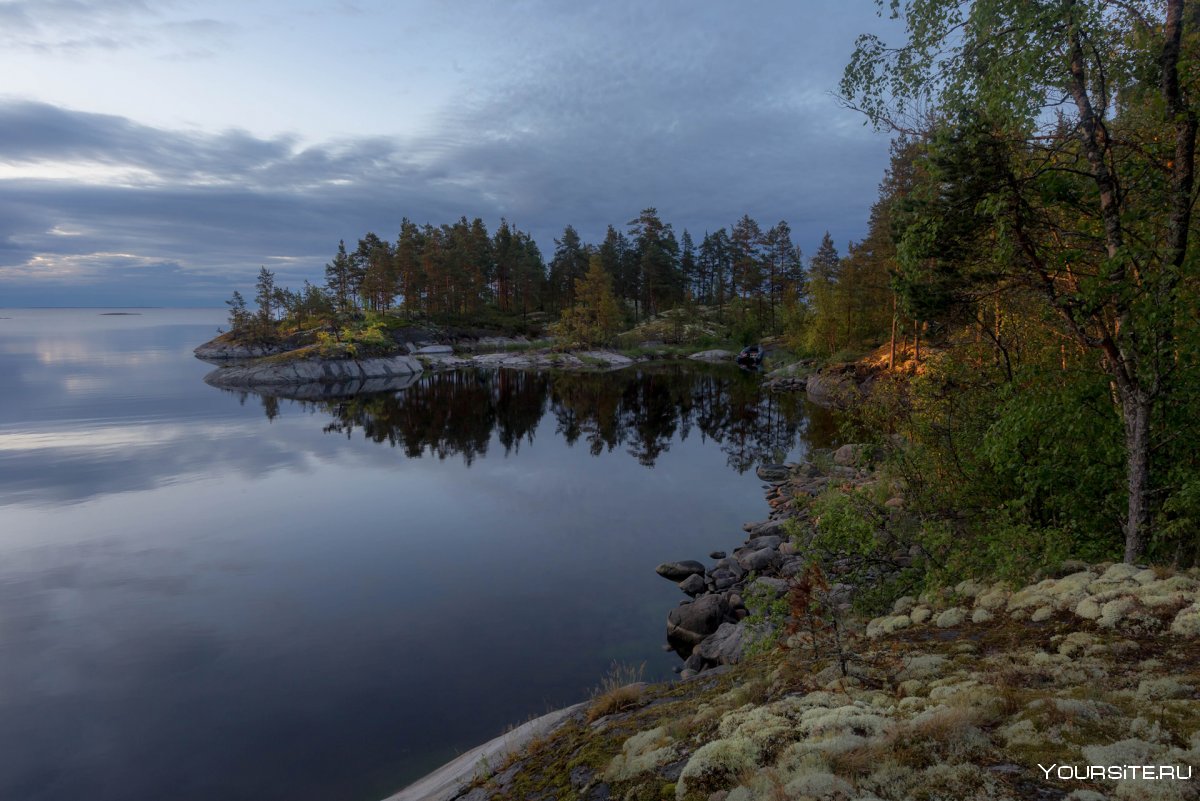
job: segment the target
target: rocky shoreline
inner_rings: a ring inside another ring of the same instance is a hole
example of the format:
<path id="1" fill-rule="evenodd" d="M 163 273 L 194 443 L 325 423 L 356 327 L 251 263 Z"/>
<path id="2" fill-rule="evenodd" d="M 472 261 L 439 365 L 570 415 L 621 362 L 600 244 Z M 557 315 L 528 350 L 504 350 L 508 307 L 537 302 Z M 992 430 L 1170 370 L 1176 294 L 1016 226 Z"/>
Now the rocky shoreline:
<path id="1" fill-rule="evenodd" d="M 792 539 L 793 524 L 802 522 L 796 501 L 816 496 L 832 485 L 848 488 L 857 487 L 874 480 L 866 445 L 847 444 L 832 452 L 830 467 L 822 468 L 813 462 L 763 465 L 756 472 L 763 481 L 771 511 L 766 520 L 743 524 L 745 541 L 730 553 L 715 551 L 709 554 L 712 564 L 706 567 L 701 561 L 687 560 L 663 563 L 656 568 L 656 573 L 676 583 L 687 597 L 667 617 L 667 646 L 684 660 L 679 674 L 686 679 L 715 668 L 740 662 L 748 646 L 772 633 L 767 622 L 756 620 L 747 604 L 765 606 L 788 592 L 792 579 L 805 570 L 813 558 Z M 833 583 L 829 595 L 831 603 L 848 609 L 853 587 L 848 584 Z"/>
<path id="2" fill-rule="evenodd" d="M 348 386 L 360 382 L 419 374 L 427 370 L 446 370 L 463 368 L 553 370 L 588 372 L 616 370 L 666 358 L 679 358 L 679 354 L 652 348 L 633 356 L 606 349 L 559 351 L 522 338 L 483 337 L 454 345 L 441 342 L 418 339 L 400 344 L 400 351 L 358 358 L 331 358 L 314 354 L 312 346 L 297 346 L 293 343 L 268 344 L 238 343 L 219 337 L 194 349 L 195 357 L 219 366 L 204 377 L 207 384 L 226 389 L 277 388 L 281 386 L 328 385 Z M 710 349 L 687 355 L 685 359 L 704 363 L 733 362 L 735 354 L 731 351 Z"/>

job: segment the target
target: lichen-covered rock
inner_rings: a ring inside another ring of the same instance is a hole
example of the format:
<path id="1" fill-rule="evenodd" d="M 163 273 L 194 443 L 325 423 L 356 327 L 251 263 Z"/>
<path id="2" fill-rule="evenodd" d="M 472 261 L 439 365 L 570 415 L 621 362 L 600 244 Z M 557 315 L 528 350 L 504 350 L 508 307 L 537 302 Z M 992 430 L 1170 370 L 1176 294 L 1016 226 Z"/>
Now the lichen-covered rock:
<path id="1" fill-rule="evenodd" d="M 1101 614 L 1101 606 L 1089 597 L 1081 600 L 1075 607 L 1074 612 L 1079 617 L 1089 620 L 1095 620 L 1099 618 Z"/>
<path id="2" fill-rule="evenodd" d="M 640 774 L 653 771 L 677 758 L 680 751 L 667 733 L 666 727 L 660 727 L 636 734 L 627 739 L 622 746 L 621 752 L 614 757 L 605 771 L 605 778 L 609 781 L 626 781 Z"/>
<path id="3" fill-rule="evenodd" d="M 1132 598 L 1122 597 L 1104 603 L 1096 624 L 1104 628 L 1115 628 L 1136 605 Z"/>
<path id="4" fill-rule="evenodd" d="M 1189 637 L 1200 637 L 1200 601 L 1178 612 L 1171 625 L 1171 633 Z"/>
<path id="5" fill-rule="evenodd" d="M 753 742 L 744 738 L 716 739 L 702 746 L 694 752 L 683 769 L 676 786 L 676 798 L 682 801 L 690 792 L 722 789 L 731 785 L 739 775 L 756 767 L 761 751 Z"/>
<path id="6" fill-rule="evenodd" d="M 944 611 L 938 615 L 935 621 L 935 625 L 940 628 L 948 628 L 961 625 L 967 618 L 966 610 L 961 607 L 953 607 Z"/>
<path id="7" fill-rule="evenodd" d="M 866 629 L 866 635 L 872 639 L 889 634 L 908 627 L 912 624 L 912 619 L 907 615 L 891 615 L 874 619 L 869 623 Z"/>

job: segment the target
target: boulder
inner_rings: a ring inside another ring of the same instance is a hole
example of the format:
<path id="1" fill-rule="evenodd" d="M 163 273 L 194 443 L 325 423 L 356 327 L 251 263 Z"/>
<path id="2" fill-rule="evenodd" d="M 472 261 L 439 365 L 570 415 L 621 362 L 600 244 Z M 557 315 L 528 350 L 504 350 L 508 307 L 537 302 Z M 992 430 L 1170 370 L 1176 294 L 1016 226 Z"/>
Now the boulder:
<path id="1" fill-rule="evenodd" d="M 702 573 L 693 573 L 679 583 L 680 590 L 689 595 L 695 596 L 705 591 L 707 585 Z"/>
<path id="2" fill-rule="evenodd" d="M 728 615 L 730 610 L 724 598 L 718 595 L 704 595 L 689 604 L 672 609 L 668 615 L 667 624 L 667 640 L 679 654 L 686 658 L 707 637 L 716 632 Z"/>
<path id="3" fill-rule="evenodd" d="M 777 550 L 770 548 L 762 548 L 737 555 L 737 562 L 747 571 L 754 571 L 760 573 L 764 570 L 775 565 L 780 560 L 780 555 Z"/>
<path id="4" fill-rule="evenodd" d="M 805 389 L 808 400 L 820 406 L 845 409 L 858 399 L 860 392 L 852 374 L 821 372 L 810 375 L 806 380 Z"/>
<path id="5" fill-rule="evenodd" d="M 720 559 L 715 563 L 713 573 L 714 577 L 720 570 L 725 570 L 736 579 L 740 579 L 745 575 L 747 571 L 738 561 L 736 557 L 725 557 Z"/>
<path id="6" fill-rule="evenodd" d="M 782 519 L 774 519 L 757 524 L 748 529 L 750 539 L 753 539 L 765 536 L 778 536 L 783 539 L 787 539 L 786 525 L 787 521 Z"/>
<path id="7" fill-rule="evenodd" d="M 739 662 L 750 639 L 748 622 L 744 619 L 737 623 L 723 622 L 715 632 L 696 647 L 694 654 L 703 659 L 706 664 L 725 665 Z"/>
<path id="8" fill-rule="evenodd" d="M 667 562 L 659 565 L 655 570 L 659 575 L 673 581 L 680 582 L 695 574 L 703 575 L 705 571 L 704 565 L 694 560 L 683 560 L 685 561 Z"/>
<path id="9" fill-rule="evenodd" d="M 764 535 L 762 536 L 757 536 L 749 540 L 746 547 L 752 550 L 758 550 L 764 548 L 778 549 L 784 540 L 779 535 Z"/>
<path id="10" fill-rule="evenodd" d="M 788 480 L 791 474 L 787 467 L 781 464 L 769 464 L 760 466 L 756 471 L 756 474 L 759 479 L 769 482 L 780 482 Z"/>
<path id="11" fill-rule="evenodd" d="M 614 369 L 628 366 L 634 363 L 633 360 L 626 356 L 612 351 L 592 350 L 579 352 L 575 355 L 586 362 L 591 362 L 602 368 Z"/>
<path id="12" fill-rule="evenodd" d="M 862 444 L 845 444 L 838 448 L 833 455 L 834 462 L 838 465 L 846 467 L 853 467 L 858 465 L 862 462 L 870 459 L 871 455 L 871 450 L 870 446 Z"/>
<path id="13" fill-rule="evenodd" d="M 453 353 L 452 347 L 444 344 L 433 344 L 420 347 L 413 351 L 414 355 L 448 355 Z"/>
<path id="14" fill-rule="evenodd" d="M 788 592 L 789 586 L 789 582 L 784 579 L 763 576 L 756 579 L 753 584 L 754 591 L 773 598 L 778 597 Z"/>

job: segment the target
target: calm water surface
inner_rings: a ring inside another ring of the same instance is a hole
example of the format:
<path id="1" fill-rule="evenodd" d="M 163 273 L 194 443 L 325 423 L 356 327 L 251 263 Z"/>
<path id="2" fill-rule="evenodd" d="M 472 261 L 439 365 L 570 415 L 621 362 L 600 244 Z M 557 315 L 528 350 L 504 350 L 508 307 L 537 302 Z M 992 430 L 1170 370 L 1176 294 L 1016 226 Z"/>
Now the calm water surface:
<path id="1" fill-rule="evenodd" d="M 225 393 L 201 382 L 210 366 L 192 358 L 191 349 L 214 334 L 224 315 L 216 310 L 143 310 L 121 317 L 90 310 L 0 310 L 0 532 L 0 799 L 117 801 L 269 798 L 375 801 L 514 722 L 583 698 L 612 661 L 645 665 L 648 679 L 667 678 L 677 659 L 661 651 L 666 613 L 682 596 L 652 571 L 656 563 L 733 546 L 741 523 L 765 514 L 756 464 L 804 451 L 806 439 L 828 439 L 829 421 L 810 422 L 797 402 L 758 394 L 756 379 L 734 371 L 673 366 L 593 376 L 463 372 L 434 375 L 381 395 L 310 401 Z"/>

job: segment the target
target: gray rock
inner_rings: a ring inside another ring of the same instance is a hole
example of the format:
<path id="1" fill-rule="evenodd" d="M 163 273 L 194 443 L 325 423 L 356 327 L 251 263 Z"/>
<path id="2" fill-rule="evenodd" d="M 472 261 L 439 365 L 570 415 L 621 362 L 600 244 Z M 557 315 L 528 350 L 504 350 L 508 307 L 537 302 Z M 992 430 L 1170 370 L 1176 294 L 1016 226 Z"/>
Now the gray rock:
<path id="1" fill-rule="evenodd" d="M 680 582 L 692 575 L 705 573 L 705 566 L 694 559 L 674 562 L 667 562 L 659 565 L 655 570 L 659 575 L 673 581 Z"/>
<path id="2" fill-rule="evenodd" d="M 668 615 L 667 624 L 667 639 L 683 657 L 690 656 L 692 650 L 706 638 L 717 630 L 729 612 L 728 606 L 723 598 L 717 595 L 704 595 L 687 605 L 673 608 Z"/>
<path id="3" fill-rule="evenodd" d="M 196 357 L 203 360 L 218 362 L 230 360 L 239 360 L 252 359 L 279 354 L 288 351 L 291 346 L 284 344 L 238 344 L 217 340 L 213 340 L 196 347 L 193 352 Z"/>
<path id="4" fill-rule="evenodd" d="M 776 535 L 767 535 L 765 536 L 757 536 L 747 542 L 747 548 L 754 550 L 759 550 L 763 548 L 778 549 L 783 542 L 782 538 Z"/>
<path id="5" fill-rule="evenodd" d="M 806 561 L 802 558 L 793 558 L 789 559 L 785 559 L 777 571 L 779 576 L 783 578 L 790 578 L 803 572 L 806 567 Z"/>
<path id="6" fill-rule="evenodd" d="M 694 596 L 704 592 L 707 586 L 702 574 L 693 573 L 685 579 L 679 583 L 680 589 L 688 595 Z"/>
<path id="7" fill-rule="evenodd" d="M 845 444 L 838 448 L 834 453 L 833 457 L 835 464 L 850 467 L 857 465 L 862 461 L 868 458 L 870 454 L 870 450 L 869 446 L 862 444 Z"/>
<path id="8" fill-rule="evenodd" d="M 278 361 L 260 361 L 217 369 L 205 376 L 205 383 L 222 388 L 253 388 L 259 386 L 298 385 L 311 383 L 328 384 L 346 383 L 376 378 L 386 378 L 416 374 L 422 371 L 421 363 L 410 356 L 397 356 L 360 359 L 301 359 Z"/>
<path id="9" fill-rule="evenodd" d="M 786 481 L 791 475 L 787 467 L 781 464 L 766 464 L 757 468 L 756 474 L 759 479 L 769 482 L 779 482 Z"/>
<path id="10" fill-rule="evenodd" d="M 724 557 L 716 562 L 714 566 L 714 576 L 717 570 L 726 570 L 735 578 L 739 579 L 745 575 L 747 571 L 740 563 L 736 557 Z"/>
<path id="11" fill-rule="evenodd" d="M 464 796 L 459 797 L 458 801 L 488 801 L 491 797 L 491 791 L 483 787 L 478 787 L 473 789 Z"/>
<path id="12" fill-rule="evenodd" d="M 846 409 L 860 397 L 860 392 L 852 374 L 822 372 L 810 375 L 806 380 L 805 389 L 808 399 L 820 406 Z"/>
<path id="13" fill-rule="evenodd" d="M 569 774 L 569 780 L 572 787 L 577 791 L 587 786 L 591 781 L 594 775 L 594 771 L 585 765 L 579 765 L 572 769 Z"/>
<path id="14" fill-rule="evenodd" d="M 709 554 L 710 558 L 718 560 L 720 559 L 724 559 L 727 555 L 725 551 L 714 551 Z"/>
<path id="15" fill-rule="evenodd" d="M 589 362 L 598 367 L 612 369 L 625 367 L 634 363 L 632 359 L 621 354 L 611 351 L 592 350 L 594 351 L 581 351 L 575 355 L 585 362 Z"/>
<path id="16" fill-rule="evenodd" d="M 778 597 L 786 593 L 789 588 L 789 583 L 787 580 L 773 577 L 758 577 L 753 583 L 756 592 L 768 595 L 772 597 Z"/>
<path id="17" fill-rule="evenodd" d="M 607 783 L 601 782 L 589 790 L 585 801 L 610 801 L 611 797 L 610 788 Z"/>
<path id="18" fill-rule="evenodd" d="M 748 532 L 751 539 L 767 536 L 778 536 L 782 538 L 786 538 L 786 520 L 769 520 L 754 526 Z"/>
<path id="19" fill-rule="evenodd" d="M 760 573 L 778 563 L 780 556 L 777 550 L 769 548 L 762 548 L 738 556 L 736 561 L 747 571 L 754 571 Z"/>
<path id="20" fill-rule="evenodd" d="M 447 355 L 453 353 L 453 347 L 443 344 L 430 344 L 416 349 L 413 353 L 415 355 Z"/>
<path id="21" fill-rule="evenodd" d="M 700 656 L 706 663 L 723 665 L 728 664 L 735 664 L 740 661 L 745 647 L 749 644 L 748 624 L 743 620 L 736 623 L 723 622 L 714 634 L 704 640 L 695 650 L 695 654 Z"/>

